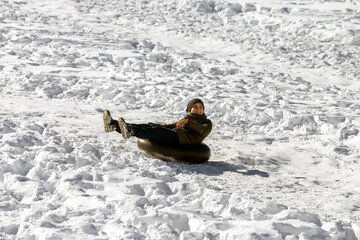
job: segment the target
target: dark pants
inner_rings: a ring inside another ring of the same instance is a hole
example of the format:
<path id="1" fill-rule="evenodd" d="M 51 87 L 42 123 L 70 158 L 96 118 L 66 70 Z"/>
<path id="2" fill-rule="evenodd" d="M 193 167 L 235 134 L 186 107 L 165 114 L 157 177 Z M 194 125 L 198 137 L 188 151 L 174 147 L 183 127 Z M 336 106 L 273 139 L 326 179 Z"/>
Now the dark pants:
<path id="1" fill-rule="evenodd" d="M 159 126 L 157 126 L 146 124 L 132 124 L 126 123 L 131 126 L 133 130 L 133 136 L 135 136 L 141 139 L 145 139 L 154 140 L 170 144 L 180 144 L 177 134 L 175 131 L 170 129 Z M 117 132 L 121 133 L 121 131 L 117 124 L 115 124 Z"/>

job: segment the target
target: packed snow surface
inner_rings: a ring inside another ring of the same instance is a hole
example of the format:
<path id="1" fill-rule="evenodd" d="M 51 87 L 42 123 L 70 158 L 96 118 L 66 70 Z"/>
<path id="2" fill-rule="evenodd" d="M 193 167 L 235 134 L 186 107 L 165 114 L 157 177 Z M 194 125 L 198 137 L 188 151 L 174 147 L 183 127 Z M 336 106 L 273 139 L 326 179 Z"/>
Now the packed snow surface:
<path id="1" fill-rule="evenodd" d="M 0 0 L 0 239 L 180 239 L 185 240 L 208 239 L 313 239 L 354 240 L 360 238 L 360 16 L 360 2 L 356 0 L 231 0 L 222 1 L 178 0 L 18 0 Z M 149 157 L 137 149 L 135 137 L 125 142 L 118 133 L 104 133 L 102 118 L 103 109 L 109 109 L 114 117 L 123 116 L 128 122 L 139 123 L 147 122 L 170 123 L 182 118 L 188 100 L 196 96 L 204 100 L 206 113 L 215 126 L 205 142 L 213 152 L 208 164 L 192 165 L 165 162 Z"/>

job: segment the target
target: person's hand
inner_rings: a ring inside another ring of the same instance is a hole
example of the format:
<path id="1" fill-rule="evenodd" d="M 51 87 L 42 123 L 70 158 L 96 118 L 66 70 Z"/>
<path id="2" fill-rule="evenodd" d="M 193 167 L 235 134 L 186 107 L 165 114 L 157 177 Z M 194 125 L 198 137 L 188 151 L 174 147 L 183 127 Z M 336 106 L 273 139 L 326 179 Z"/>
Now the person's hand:
<path id="1" fill-rule="evenodd" d="M 188 122 L 188 119 L 184 119 L 179 121 L 176 123 L 176 129 L 179 129 L 183 127 L 187 124 L 188 124 L 189 120 Z"/>

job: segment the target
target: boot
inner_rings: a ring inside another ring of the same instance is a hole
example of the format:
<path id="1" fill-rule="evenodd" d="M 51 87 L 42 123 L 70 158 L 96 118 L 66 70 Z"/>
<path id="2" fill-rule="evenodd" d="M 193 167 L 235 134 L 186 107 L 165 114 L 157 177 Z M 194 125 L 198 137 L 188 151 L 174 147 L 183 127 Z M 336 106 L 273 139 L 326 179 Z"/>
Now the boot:
<path id="1" fill-rule="evenodd" d="M 133 137 L 133 129 L 131 124 L 126 123 L 124 119 L 121 116 L 118 120 L 118 124 L 121 130 L 122 135 L 124 139 L 127 139 L 131 137 L 132 135 Z"/>
<path id="2" fill-rule="evenodd" d="M 112 118 L 109 110 L 105 110 L 103 114 L 104 129 L 106 133 L 116 130 L 116 124 L 115 126 L 114 121 L 115 123 L 117 122 L 112 119 Z"/>

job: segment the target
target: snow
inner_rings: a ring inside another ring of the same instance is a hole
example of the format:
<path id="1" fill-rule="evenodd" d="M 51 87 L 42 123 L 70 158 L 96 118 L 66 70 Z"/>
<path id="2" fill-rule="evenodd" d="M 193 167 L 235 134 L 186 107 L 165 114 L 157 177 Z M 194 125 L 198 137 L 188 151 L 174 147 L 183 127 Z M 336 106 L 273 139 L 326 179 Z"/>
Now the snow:
<path id="1" fill-rule="evenodd" d="M 360 159 L 360 98 L 359 63 L 360 3 L 356 0 L 295 0 L 210 1 L 204 0 L 159 1 L 111 0 L 100 1 L 82 0 L 42 1 L 38 0 L 0 1 L 0 239 L 179 239 L 184 240 L 207 239 L 340 239 L 354 240 L 360 238 L 360 184 L 358 175 Z M 164 162 L 147 156 L 137 148 L 136 139 L 124 141 L 119 134 L 103 132 L 102 111 L 109 108 L 114 117 L 123 116 L 128 122 L 174 122 L 183 116 L 187 101 L 198 96 L 205 102 L 205 112 L 214 124 L 213 131 L 204 142 L 212 149 L 212 157 L 206 165 L 190 165 Z"/>

